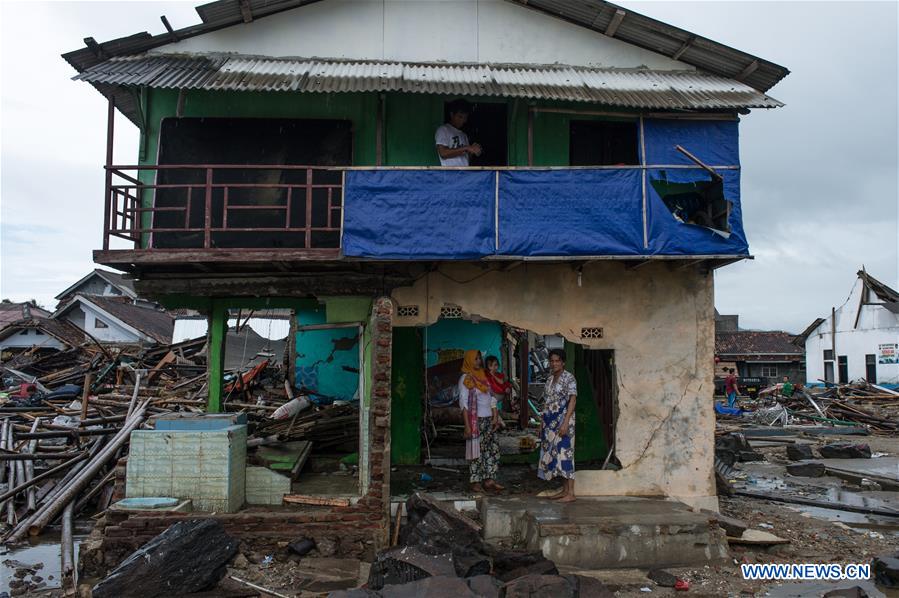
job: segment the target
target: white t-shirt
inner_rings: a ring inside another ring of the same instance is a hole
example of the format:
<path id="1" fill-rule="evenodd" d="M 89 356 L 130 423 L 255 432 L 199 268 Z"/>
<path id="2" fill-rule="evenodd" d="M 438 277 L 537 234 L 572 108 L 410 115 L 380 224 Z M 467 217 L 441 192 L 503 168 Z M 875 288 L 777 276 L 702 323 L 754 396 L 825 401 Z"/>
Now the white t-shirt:
<path id="1" fill-rule="evenodd" d="M 496 407 L 497 403 L 496 398 L 488 392 L 484 392 L 474 388 L 476 396 L 477 404 L 477 417 L 490 417 L 492 414 L 492 409 Z M 464 382 L 466 374 L 462 374 L 458 383 L 459 405 L 460 409 L 468 409 L 468 397 L 469 389 L 465 386 Z"/>
<path id="2" fill-rule="evenodd" d="M 438 128 L 435 134 L 435 141 L 436 145 L 441 145 L 451 149 L 455 149 L 469 145 L 469 141 L 467 135 L 462 131 L 449 124 L 444 124 Z M 452 167 L 469 167 L 469 157 L 467 153 L 463 155 L 448 159 L 440 158 L 441 165 Z"/>

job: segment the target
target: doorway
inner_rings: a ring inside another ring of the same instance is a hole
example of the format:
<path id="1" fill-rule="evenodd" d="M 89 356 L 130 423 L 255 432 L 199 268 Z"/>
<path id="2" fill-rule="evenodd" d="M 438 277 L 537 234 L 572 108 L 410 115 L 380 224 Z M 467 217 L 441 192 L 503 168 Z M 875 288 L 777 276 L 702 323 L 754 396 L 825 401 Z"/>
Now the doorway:
<path id="1" fill-rule="evenodd" d="M 583 353 L 583 360 L 591 383 L 593 400 L 596 410 L 596 422 L 587 422 L 590 429 L 601 430 L 605 444 L 606 455 L 611 455 L 614 451 L 614 440 L 615 424 L 617 420 L 617 385 L 615 378 L 614 351 L 585 349 Z"/>
<path id="2" fill-rule="evenodd" d="M 866 354 L 865 358 L 866 364 L 866 379 L 868 383 L 873 384 L 877 384 L 876 361 L 876 354 Z"/>
<path id="3" fill-rule="evenodd" d="M 470 166 L 489 167 L 500 167 L 508 165 L 508 136 L 507 105 L 502 103 L 472 102 L 470 106 L 472 110 L 464 130 L 468 136 L 470 143 L 479 143 L 483 149 L 481 156 L 470 156 Z M 444 106 L 444 122 L 449 122 L 448 102 Z"/>

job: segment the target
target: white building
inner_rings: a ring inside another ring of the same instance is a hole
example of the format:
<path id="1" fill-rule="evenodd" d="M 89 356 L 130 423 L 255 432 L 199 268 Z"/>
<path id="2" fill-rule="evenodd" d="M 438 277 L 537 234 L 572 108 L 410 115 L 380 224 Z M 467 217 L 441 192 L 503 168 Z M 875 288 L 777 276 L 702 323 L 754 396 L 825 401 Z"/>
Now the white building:
<path id="1" fill-rule="evenodd" d="M 818 318 L 797 338 L 805 340 L 807 379 L 810 384 L 819 383 L 823 380 L 842 383 L 860 379 L 865 379 L 873 383 L 894 385 L 899 383 L 899 358 L 896 353 L 899 342 L 899 293 L 874 278 L 863 270 L 858 272 L 858 277 L 847 300 L 826 317 Z"/>
<path id="2" fill-rule="evenodd" d="M 163 310 L 129 303 L 124 297 L 112 297 L 76 295 L 57 310 L 51 318 L 69 322 L 99 342 L 134 344 L 171 344 L 174 322 L 174 318 Z"/>

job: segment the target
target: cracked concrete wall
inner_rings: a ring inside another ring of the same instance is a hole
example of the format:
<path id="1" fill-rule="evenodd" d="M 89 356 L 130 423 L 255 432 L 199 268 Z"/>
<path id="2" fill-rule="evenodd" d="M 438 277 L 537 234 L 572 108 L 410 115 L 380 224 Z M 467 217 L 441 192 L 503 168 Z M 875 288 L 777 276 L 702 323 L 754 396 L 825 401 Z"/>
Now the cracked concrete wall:
<path id="1" fill-rule="evenodd" d="M 713 466 L 714 445 L 713 380 L 714 338 L 714 303 L 713 276 L 694 267 L 679 269 L 675 263 L 654 262 L 630 271 L 621 262 L 595 262 L 584 265 L 579 286 L 577 273 L 571 264 L 527 262 L 509 267 L 498 265 L 494 269 L 472 264 L 444 264 L 411 286 L 394 290 L 395 305 L 419 305 L 418 317 L 396 317 L 397 325 L 423 325 L 435 322 L 444 303 L 460 305 L 466 314 L 500 321 L 541 334 L 559 334 L 590 349 L 614 349 L 619 413 L 616 429 L 616 454 L 623 467 L 620 471 L 577 471 L 576 491 L 581 495 L 662 496 L 676 498 L 696 507 L 717 508 Z M 581 327 L 603 327 L 603 339 L 580 339 Z"/>

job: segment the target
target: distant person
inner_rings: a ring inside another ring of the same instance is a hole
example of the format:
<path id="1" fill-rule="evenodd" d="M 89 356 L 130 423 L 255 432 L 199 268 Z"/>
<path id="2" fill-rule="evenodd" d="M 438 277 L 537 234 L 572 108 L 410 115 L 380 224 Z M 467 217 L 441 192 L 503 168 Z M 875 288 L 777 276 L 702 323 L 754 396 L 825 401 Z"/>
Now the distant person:
<path id="1" fill-rule="evenodd" d="M 789 398 L 793 396 L 795 389 L 793 384 L 789 380 L 788 376 L 784 376 L 781 391 L 782 396 Z"/>
<path id="2" fill-rule="evenodd" d="M 728 406 L 734 408 L 739 390 L 737 381 L 737 377 L 733 368 L 728 370 L 728 375 L 725 379 L 725 389 L 727 397 Z"/>
<path id="3" fill-rule="evenodd" d="M 435 134 L 436 149 L 442 166 L 451 167 L 469 167 L 469 155 L 481 156 L 482 148 L 478 143 L 470 144 L 467 134 L 461 130 L 467 122 L 471 109 L 470 103 L 463 99 L 459 99 L 449 103 L 449 122 L 439 127 Z"/>

